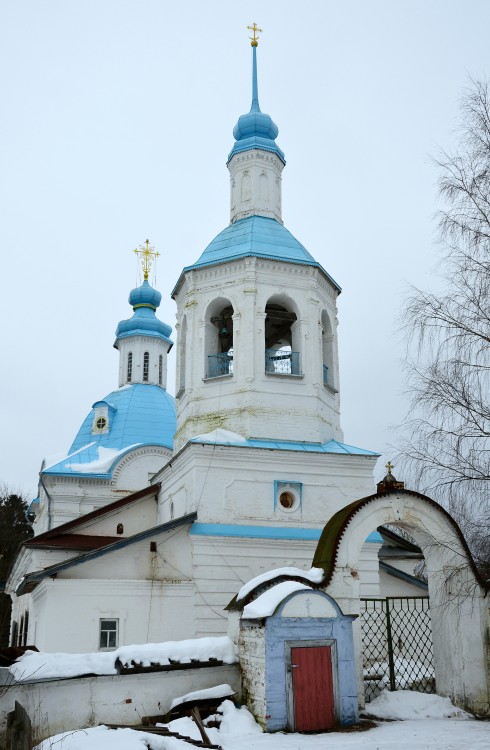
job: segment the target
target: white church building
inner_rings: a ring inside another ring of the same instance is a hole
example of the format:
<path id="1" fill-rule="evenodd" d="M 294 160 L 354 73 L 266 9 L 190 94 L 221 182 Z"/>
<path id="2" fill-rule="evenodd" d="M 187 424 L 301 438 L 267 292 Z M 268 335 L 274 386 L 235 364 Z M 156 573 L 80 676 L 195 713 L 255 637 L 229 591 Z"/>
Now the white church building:
<path id="1" fill-rule="evenodd" d="M 177 391 L 175 399 L 166 392 L 167 356 L 172 344 L 170 327 L 156 318 L 161 294 L 148 283 L 149 266 L 154 254 L 148 242 L 142 248 L 145 281 L 128 296 L 134 315 L 117 326 L 115 346 L 119 353 L 118 388 L 95 402 L 66 453 L 40 470 L 39 497 L 31 504 L 35 536 L 23 545 L 6 586 L 13 600 L 11 645 L 34 645 L 42 651 L 90 652 L 124 645 L 227 633 L 226 607 L 243 583 L 265 571 L 285 566 L 309 570 L 324 525 L 340 509 L 375 492 L 373 472 L 379 454 L 345 444 L 341 424 L 336 300 L 341 290 L 338 284 L 283 224 L 281 194 L 285 155 L 276 142 L 279 128 L 259 107 L 257 77 L 257 45 L 252 41 L 253 69 L 251 110 L 238 119 L 227 164 L 230 174 L 230 223 L 181 274 L 172 292 L 177 308 Z M 380 596 L 388 567 L 380 577 L 378 554 L 383 541 L 374 527 L 366 538 L 357 571 L 363 596 Z M 416 579 L 405 569 L 404 592 L 420 593 Z"/>

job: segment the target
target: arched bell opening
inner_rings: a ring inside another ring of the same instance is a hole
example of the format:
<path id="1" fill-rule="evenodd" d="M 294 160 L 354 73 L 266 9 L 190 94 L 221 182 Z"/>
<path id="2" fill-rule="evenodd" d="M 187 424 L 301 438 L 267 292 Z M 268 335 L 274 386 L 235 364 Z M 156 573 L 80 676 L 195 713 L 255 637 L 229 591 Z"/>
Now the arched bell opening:
<path id="1" fill-rule="evenodd" d="M 223 376 L 232 375 L 234 371 L 233 332 L 233 318 L 234 310 L 231 301 L 221 298 L 214 301 L 208 308 L 206 317 L 205 352 L 205 378 L 210 379 Z"/>
<path id="2" fill-rule="evenodd" d="M 300 356 L 300 340 L 298 328 L 298 317 L 293 302 L 283 297 L 276 296 L 269 299 L 265 308 L 266 317 L 265 322 L 265 371 L 267 375 L 301 375 Z"/>
<path id="3" fill-rule="evenodd" d="M 324 310 L 321 315 L 322 364 L 323 369 L 322 374 L 323 384 L 332 388 L 336 387 L 334 375 L 334 340 L 332 326 L 328 313 Z"/>

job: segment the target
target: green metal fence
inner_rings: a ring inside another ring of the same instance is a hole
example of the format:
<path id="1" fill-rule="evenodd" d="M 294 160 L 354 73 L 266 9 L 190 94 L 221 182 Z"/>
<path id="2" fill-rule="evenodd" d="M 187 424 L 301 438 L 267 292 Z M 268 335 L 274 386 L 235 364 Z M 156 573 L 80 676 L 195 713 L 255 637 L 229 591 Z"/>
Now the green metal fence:
<path id="1" fill-rule="evenodd" d="M 365 598 L 361 599 L 361 613 L 360 618 L 363 648 L 363 660 L 365 695 L 366 703 L 374 699 L 384 689 L 394 690 L 403 689 L 431 693 L 435 692 L 431 621 L 428 597 L 410 597 L 396 598 L 388 597 L 383 599 Z"/>

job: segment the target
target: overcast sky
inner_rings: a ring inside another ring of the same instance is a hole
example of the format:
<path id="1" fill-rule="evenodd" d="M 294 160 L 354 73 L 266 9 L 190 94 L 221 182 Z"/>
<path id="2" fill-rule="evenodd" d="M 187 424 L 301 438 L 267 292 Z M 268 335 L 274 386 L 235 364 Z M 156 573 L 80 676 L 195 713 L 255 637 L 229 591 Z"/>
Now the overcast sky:
<path id="1" fill-rule="evenodd" d="M 1 428 L 0 480 L 35 496 L 42 457 L 67 450 L 91 404 L 117 387 L 118 353 L 112 348 L 117 321 L 132 314 L 126 298 L 138 279 L 134 248 L 148 237 L 160 252 L 156 283 L 164 298 L 158 316 L 174 327 L 175 306 L 169 295 L 182 267 L 195 261 L 212 238 L 229 223 L 229 178 L 225 164 L 236 119 L 250 107 L 251 52 L 246 26 L 255 20 L 263 30 L 259 47 L 259 95 L 261 107 L 279 126 L 278 142 L 288 161 L 283 174 L 283 216 L 285 224 L 344 289 L 339 299 L 342 419 L 346 442 L 383 453 L 396 436 L 389 428 L 403 420 L 406 407 L 401 361 L 404 349 L 395 329 L 406 284 L 431 287 L 437 255 L 433 214 L 437 207 L 436 173 L 430 157 L 454 142 L 459 97 L 470 76 L 488 75 L 489 0 L 358 0 L 250 1 L 240 4 L 222 0 L 0 0 L 1 133 L 0 210 L 2 305 L 0 387 Z M 173 394 L 175 359 L 170 357 L 170 390 Z M 390 454 L 384 453 L 378 475 Z"/>

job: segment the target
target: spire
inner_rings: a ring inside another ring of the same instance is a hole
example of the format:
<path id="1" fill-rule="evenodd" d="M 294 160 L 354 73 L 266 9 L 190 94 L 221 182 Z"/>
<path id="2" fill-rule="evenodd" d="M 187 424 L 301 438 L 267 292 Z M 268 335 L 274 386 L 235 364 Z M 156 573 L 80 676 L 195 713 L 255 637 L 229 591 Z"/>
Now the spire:
<path id="1" fill-rule="evenodd" d="M 257 66 L 257 59 L 258 33 L 262 33 L 262 29 L 258 28 L 255 22 L 250 26 L 246 27 L 253 32 L 253 37 L 250 37 L 253 54 L 252 75 L 252 99 L 251 112 L 260 112 L 260 108 L 258 98 Z"/>
<path id="2" fill-rule="evenodd" d="M 228 164 L 235 154 L 254 149 L 259 149 L 276 154 L 285 165 L 284 154 L 275 141 L 279 131 L 269 115 L 262 113 L 259 105 L 258 92 L 257 59 L 258 33 L 262 31 L 254 22 L 253 25 L 246 27 L 253 32 L 253 37 L 250 37 L 252 49 L 252 102 L 250 110 L 247 114 L 240 116 L 233 132 L 235 143 L 228 157 Z"/>

